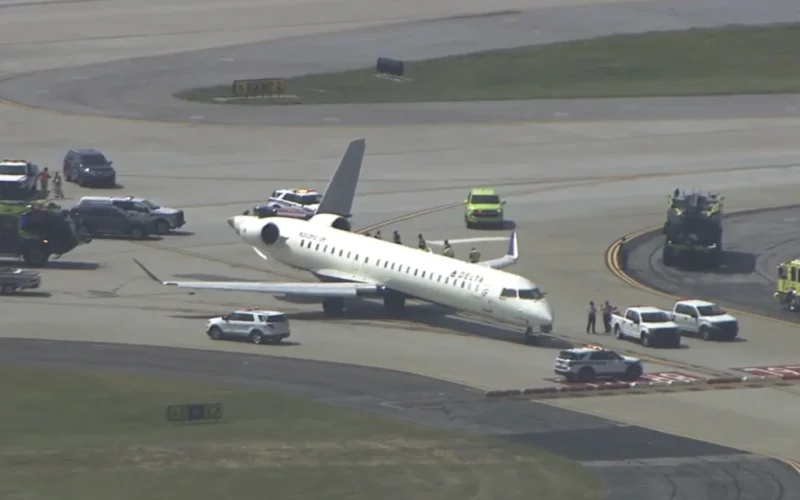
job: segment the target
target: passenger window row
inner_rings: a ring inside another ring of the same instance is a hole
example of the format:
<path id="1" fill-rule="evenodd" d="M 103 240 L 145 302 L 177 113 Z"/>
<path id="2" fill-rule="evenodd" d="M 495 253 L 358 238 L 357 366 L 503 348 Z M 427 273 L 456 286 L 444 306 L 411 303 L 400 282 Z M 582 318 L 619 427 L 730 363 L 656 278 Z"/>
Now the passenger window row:
<path id="1" fill-rule="evenodd" d="M 433 281 L 441 282 L 473 291 L 479 291 L 479 283 L 465 280 L 460 280 L 431 271 L 423 270 L 406 265 L 405 270 L 403 265 L 384 259 L 375 259 L 373 266 L 382 267 L 388 270 L 403 272 L 410 275 L 413 269 L 413 275 Z M 331 245 L 325 245 L 321 243 L 315 243 L 309 240 L 301 239 L 300 247 L 333 255 L 337 255 L 337 249 Z M 344 254 L 344 250 L 338 249 L 338 256 L 344 258 L 353 260 L 358 263 L 360 255 L 351 251 Z M 369 264 L 370 258 L 364 256 L 363 261 L 364 264 Z"/>

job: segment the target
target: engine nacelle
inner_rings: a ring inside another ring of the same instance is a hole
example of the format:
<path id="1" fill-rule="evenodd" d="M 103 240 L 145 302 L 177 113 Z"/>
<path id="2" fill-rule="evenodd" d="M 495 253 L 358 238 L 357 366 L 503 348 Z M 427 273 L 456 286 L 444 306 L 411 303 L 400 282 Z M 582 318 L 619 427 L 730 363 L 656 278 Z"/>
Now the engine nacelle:
<path id="1" fill-rule="evenodd" d="M 271 222 L 263 226 L 260 232 L 260 238 L 263 243 L 267 245 L 273 245 L 279 240 L 280 236 L 280 231 L 277 225 Z"/>
<path id="2" fill-rule="evenodd" d="M 334 214 L 316 214 L 308 221 L 315 224 L 323 225 L 345 231 L 351 231 L 351 225 L 347 218 Z"/>

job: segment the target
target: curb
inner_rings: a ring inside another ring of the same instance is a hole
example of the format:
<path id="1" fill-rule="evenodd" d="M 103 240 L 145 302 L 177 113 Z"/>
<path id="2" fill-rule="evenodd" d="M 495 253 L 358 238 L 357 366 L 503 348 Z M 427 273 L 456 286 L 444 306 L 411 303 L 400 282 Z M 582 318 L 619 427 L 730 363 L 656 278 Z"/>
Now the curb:
<path id="1" fill-rule="evenodd" d="M 757 388 L 768 387 L 772 385 L 787 385 L 780 382 L 800 382 L 800 375 L 783 375 L 781 376 L 742 376 L 720 377 L 687 381 L 649 382 L 635 382 L 613 381 L 598 384 L 592 383 L 530 388 L 519 390 L 494 390 L 488 391 L 484 394 L 487 399 L 520 398 L 541 399 L 576 396 L 587 396 L 593 393 L 607 393 L 611 392 L 644 394 L 650 392 L 663 392 L 662 389 L 679 390 L 685 387 L 694 391 L 709 390 L 739 385 L 743 387 Z"/>

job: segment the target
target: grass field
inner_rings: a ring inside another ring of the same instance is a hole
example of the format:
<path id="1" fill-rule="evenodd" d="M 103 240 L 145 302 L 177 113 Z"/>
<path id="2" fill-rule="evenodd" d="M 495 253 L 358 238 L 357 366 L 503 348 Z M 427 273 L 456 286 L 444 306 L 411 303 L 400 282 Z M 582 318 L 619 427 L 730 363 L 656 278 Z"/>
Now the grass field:
<path id="1" fill-rule="evenodd" d="M 215 387 L 200 383 L 123 375 L 62 372 L 20 367 L 0 367 L 4 390 L 0 416 L 0 498 L 7 500 L 206 500 L 260 498 L 318 500 L 498 499 L 579 500 L 600 499 L 604 492 L 599 480 L 575 463 L 534 449 L 458 433 L 422 428 L 272 392 Z M 221 423 L 169 423 L 165 417 L 166 405 L 191 402 L 223 402 L 225 415 Z"/>
<path id="2" fill-rule="evenodd" d="M 706 94 L 748 94 L 800 92 L 800 66 L 796 57 L 800 42 L 800 24 L 787 24 L 756 27 L 729 27 L 602 37 L 588 40 L 488 52 L 416 62 L 406 63 L 406 82 L 377 78 L 372 69 L 304 76 L 288 79 L 286 85 L 287 93 L 297 95 L 303 104 L 343 103 L 462 101 L 473 100 L 701 95 Z M 180 91 L 175 97 L 212 103 L 214 97 L 231 96 L 231 85 Z M 227 101 L 239 104 L 270 104 L 268 99 L 243 101 Z"/>

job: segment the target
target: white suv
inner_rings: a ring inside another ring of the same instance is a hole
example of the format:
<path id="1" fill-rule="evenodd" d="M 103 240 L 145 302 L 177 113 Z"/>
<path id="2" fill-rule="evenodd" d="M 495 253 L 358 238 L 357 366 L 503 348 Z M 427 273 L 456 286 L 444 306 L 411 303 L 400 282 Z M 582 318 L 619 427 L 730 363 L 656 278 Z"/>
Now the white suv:
<path id="1" fill-rule="evenodd" d="M 283 312 L 254 309 L 237 310 L 225 316 L 212 318 L 207 322 L 206 332 L 213 340 L 232 339 L 248 340 L 254 344 L 271 343 L 277 344 L 290 336 L 290 322 Z"/>

